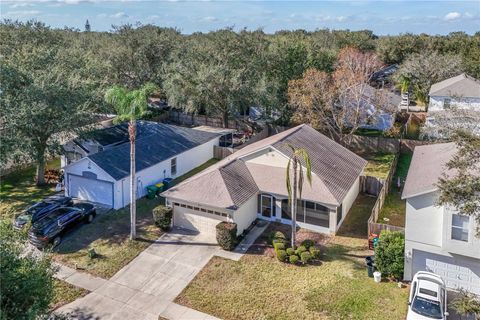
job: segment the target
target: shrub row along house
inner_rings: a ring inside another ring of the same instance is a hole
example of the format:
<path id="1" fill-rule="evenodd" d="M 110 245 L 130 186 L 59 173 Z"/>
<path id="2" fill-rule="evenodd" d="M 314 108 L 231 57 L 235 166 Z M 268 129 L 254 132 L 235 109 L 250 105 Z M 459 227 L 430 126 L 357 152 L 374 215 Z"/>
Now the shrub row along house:
<path id="1" fill-rule="evenodd" d="M 130 203 L 130 148 L 126 123 L 102 130 L 93 134 L 95 138 L 71 141 L 65 147 L 67 151 L 63 161 L 66 165 L 63 168 L 65 172 L 65 194 L 69 196 L 102 204 L 117 209 L 124 207 Z M 165 178 L 175 178 L 184 174 L 213 158 L 213 147 L 219 145 L 221 134 L 159 123 L 144 121 L 137 121 L 136 154 L 137 198 L 145 196 L 147 186 L 160 182 Z"/>
<path id="2" fill-rule="evenodd" d="M 456 289 L 463 288 L 473 293 L 480 294 L 480 239 L 476 236 L 477 224 L 474 217 L 463 215 L 453 208 L 446 206 L 438 206 L 436 202 L 439 195 L 438 180 L 444 172 L 448 175 L 455 173 L 446 171 L 445 166 L 452 158 L 456 152 L 456 145 L 452 143 L 444 143 L 416 147 L 414 153 L 402 195 L 402 199 L 406 199 L 405 261 L 404 278 L 409 281 L 417 271 L 429 271 L 440 275 L 446 283 L 447 287 Z"/>
<path id="3" fill-rule="evenodd" d="M 215 238 L 215 226 L 221 221 L 232 221 L 236 223 L 240 235 L 257 218 L 291 224 L 290 208 L 288 204 L 288 194 L 285 181 L 287 163 L 292 152 L 289 145 L 307 150 L 312 163 L 312 182 L 311 186 L 306 183 L 303 189 L 302 199 L 298 203 L 297 221 L 299 226 L 324 233 L 334 234 L 343 222 L 359 192 L 359 179 L 367 162 L 355 154 L 307 125 L 300 125 L 247 146 L 209 168 L 162 193 L 174 210 L 173 224 L 177 226 L 203 233 Z"/>

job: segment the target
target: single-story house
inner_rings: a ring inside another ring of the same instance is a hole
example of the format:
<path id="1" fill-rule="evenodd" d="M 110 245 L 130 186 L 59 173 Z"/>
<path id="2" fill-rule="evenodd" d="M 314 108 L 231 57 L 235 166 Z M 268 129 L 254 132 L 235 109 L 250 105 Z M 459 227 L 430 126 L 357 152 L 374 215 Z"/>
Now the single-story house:
<path id="1" fill-rule="evenodd" d="M 478 224 L 473 216 L 464 215 L 453 207 L 447 206 L 440 206 L 436 204 L 439 195 L 438 180 L 444 173 L 448 176 L 455 173 L 444 166 L 452 159 L 457 150 L 455 143 L 443 143 L 416 147 L 414 153 L 401 198 L 406 200 L 405 253 L 405 260 L 404 276 L 405 280 L 411 280 L 417 271 L 427 271 L 435 273 L 442 277 L 448 288 L 456 289 L 463 288 L 473 293 L 480 294 L 480 240 L 476 235 Z"/>
<path id="2" fill-rule="evenodd" d="M 291 223 L 291 216 L 285 180 L 286 168 L 291 152 L 289 145 L 305 149 L 311 158 L 312 168 L 312 182 L 311 186 L 306 183 L 303 189 L 302 199 L 298 202 L 297 222 L 299 226 L 324 233 L 333 234 L 337 231 L 358 195 L 360 187 L 359 180 L 367 161 L 307 125 L 300 125 L 244 147 L 211 167 L 162 193 L 168 203 L 174 210 L 173 225 L 200 232 L 215 238 L 215 227 L 221 221 L 228 221 L 237 223 L 238 234 L 242 233 L 257 218 L 284 223 Z"/>
<path id="3" fill-rule="evenodd" d="M 221 134 L 170 125 L 161 123 L 138 121 L 137 126 L 139 134 L 136 140 L 136 164 L 137 198 L 143 197 L 146 193 L 147 186 L 160 182 L 165 178 L 177 178 L 212 158 L 214 146 L 218 146 Z M 79 160 L 64 167 L 65 175 L 65 195 L 99 203 L 118 209 L 130 204 L 130 144 L 126 142 L 85 156 Z"/>
<path id="4" fill-rule="evenodd" d="M 428 113 L 446 110 L 452 107 L 475 110 L 480 111 L 480 81 L 464 73 L 459 75 L 439 82 L 432 85 L 429 92 L 429 100 Z"/>
<path id="5" fill-rule="evenodd" d="M 365 83 L 359 91 L 362 95 L 359 99 L 354 95 L 351 100 L 352 115 L 356 118 L 357 107 L 359 110 L 359 128 L 366 129 L 383 131 L 387 131 L 394 125 L 396 112 L 401 102 L 401 97 L 398 95 L 386 89 L 377 89 Z"/>

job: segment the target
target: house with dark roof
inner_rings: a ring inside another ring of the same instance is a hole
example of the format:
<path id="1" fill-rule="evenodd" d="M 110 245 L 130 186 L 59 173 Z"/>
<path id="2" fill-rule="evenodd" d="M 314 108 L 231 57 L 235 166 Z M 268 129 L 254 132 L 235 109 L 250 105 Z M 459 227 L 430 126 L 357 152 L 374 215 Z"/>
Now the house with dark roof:
<path id="1" fill-rule="evenodd" d="M 406 200 L 406 206 L 404 278 L 410 281 L 417 271 L 426 271 L 435 273 L 441 276 L 448 287 L 457 290 L 462 288 L 476 294 L 480 294 L 480 239 L 476 236 L 479 226 L 474 216 L 466 215 L 452 206 L 444 205 L 439 205 L 437 201 L 440 194 L 438 184 L 441 177 L 455 177 L 455 170 L 447 168 L 447 163 L 452 160 L 457 152 L 456 143 L 443 143 L 420 146 L 415 148 L 402 195 L 402 199 Z M 471 172 L 474 177 L 480 177 L 480 168 Z"/>
<path id="2" fill-rule="evenodd" d="M 136 141 L 136 165 L 137 193 L 138 198 L 146 196 L 146 187 L 160 182 L 165 178 L 177 178 L 212 158 L 214 146 L 218 146 L 221 134 L 160 123 L 144 121 L 137 121 L 137 127 L 138 131 Z M 130 145 L 128 139 L 127 124 L 122 124 L 99 135 L 94 135 L 97 144 L 105 147 L 86 151 L 84 157 L 65 166 L 65 195 L 80 199 L 100 203 L 116 209 L 124 207 L 130 203 Z"/>
<path id="3" fill-rule="evenodd" d="M 162 193 L 174 210 L 173 225 L 200 232 L 215 238 L 215 226 L 221 221 L 231 221 L 237 223 L 238 234 L 242 233 L 257 218 L 291 224 L 291 216 L 285 179 L 287 163 L 292 153 L 289 145 L 307 150 L 311 160 L 312 176 L 312 184 L 305 183 L 301 199 L 298 204 L 297 222 L 299 226 L 320 232 L 334 234 L 343 222 L 359 192 L 359 179 L 367 162 L 352 152 L 307 125 L 300 125 L 247 146 L 198 174 Z"/>
<path id="4" fill-rule="evenodd" d="M 480 111 L 480 81 L 464 73 L 462 74 L 439 82 L 432 85 L 429 92 L 429 102 L 428 113 L 446 110 L 453 107 Z"/>

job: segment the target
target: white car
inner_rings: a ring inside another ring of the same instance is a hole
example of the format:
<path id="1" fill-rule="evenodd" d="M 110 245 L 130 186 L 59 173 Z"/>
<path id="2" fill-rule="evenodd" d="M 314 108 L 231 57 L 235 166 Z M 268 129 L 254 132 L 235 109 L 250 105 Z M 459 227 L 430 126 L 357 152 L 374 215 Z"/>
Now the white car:
<path id="1" fill-rule="evenodd" d="M 445 320 L 449 314 L 446 310 L 447 304 L 447 293 L 445 284 L 441 277 L 433 273 L 420 271 L 415 274 L 411 283 L 411 287 L 410 292 L 408 306 L 407 320 L 415 320 L 440 319 Z"/>

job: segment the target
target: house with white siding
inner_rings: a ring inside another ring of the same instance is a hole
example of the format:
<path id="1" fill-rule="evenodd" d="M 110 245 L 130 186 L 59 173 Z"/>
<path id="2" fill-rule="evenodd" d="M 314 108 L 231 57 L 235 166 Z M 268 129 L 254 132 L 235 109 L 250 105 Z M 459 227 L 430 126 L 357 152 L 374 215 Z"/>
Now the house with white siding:
<path id="1" fill-rule="evenodd" d="M 464 73 L 459 75 L 439 82 L 432 85 L 429 92 L 429 102 L 428 111 L 429 113 L 447 110 L 453 108 L 468 109 L 480 111 L 480 81 Z"/>
<path id="2" fill-rule="evenodd" d="M 405 263 L 404 276 L 405 280 L 411 280 L 415 273 L 419 271 L 427 271 L 435 273 L 442 277 L 448 288 L 457 289 L 463 288 L 473 293 L 480 294 L 480 239 L 477 235 L 478 225 L 474 217 L 463 214 L 451 206 L 437 205 L 437 200 L 439 196 L 438 180 L 444 173 L 448 175 L 455 174 L 444 166 L 450 161 L 456 152 L 456 145 L 451 143 L 416 146 L 402 195 L 402 199 L 406 199 L 405 254 Z"/>
<path id="3" fill-rule="evenodd" d="M 296 219 L 298 226 L 327 234 L 335 234 L 341 225 L 357 197 L 360 187 L 359 180 L 367 161 L 307 125 L 300 125 L 247 146 L 198 174 L 162 193 L 168 204 L 174 208 L 173 225 L 209 235 L 214 239 L 216 232 L 215 227 L 221 221 L 236 222 L 238 235 L 249 227 L 256 218 L 290 224 L 291 216 L 285 179 L 287 164 L 292 153 L 289 145 L 306 150 L 311 160 L 312 174 L 312 185 L 305 182 L 301 199 L 298 204 L 298 211 Z"/>
<path id="4" fill-rule="evenodd" d="M 223 134 L 181 127 L 160 123 L 144 121 L 137 121 L 136 158 L 137 199 L 146 195 L 146 187 L 161 182 L 166 178 L 177 178 L 214 157 L 214 146 L 218 146 L 221 135 Z M 122 128 L 127 126 L 122 124 L 115 134 L 103 134 L 94 139 L 90 139 L 92 148 L 82 148 L 83 153 L 78 152 L 78 158 L 69 158 L 69 163 L 63 167 L 65 176 L 65 194 L 71 197 L 98 203 L 117 209 L 127 206 L 130 202 L 130 144 Z M 97 148 L 102 145 L 97 140 L 108 143 L 108 148 Z M 109 143 L 113 141 L 118 141 L 119 136 L 122 143 Z"/>

